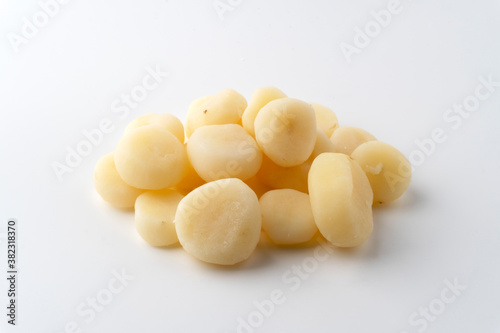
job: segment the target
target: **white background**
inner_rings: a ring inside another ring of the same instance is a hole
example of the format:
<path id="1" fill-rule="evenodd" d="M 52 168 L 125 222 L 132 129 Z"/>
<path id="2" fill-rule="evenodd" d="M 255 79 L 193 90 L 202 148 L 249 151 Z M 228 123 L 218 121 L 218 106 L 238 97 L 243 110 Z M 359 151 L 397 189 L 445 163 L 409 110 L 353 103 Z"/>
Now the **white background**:
<path id="1" fill-rule="evenodd" d="M 69 1 L 38 32 L 14 49 L 8 33 L 21 34 L 25 22 L 42 9 L 36 1 L 0 0 L 0 232 L 4 232 L 9 217 L 19 220 L 18 326 L 6 325 L 7 281 L 0 272 L 0 332 L 61 332 L 75 324 L 78 332 L 237 332 L 239 317 L 248 322 L 249 315 L 257 324 L 240 332 L 452 332 L 500 332 L 500 212 L 500 131 L 500 86 L 467 117 L 456 123 L 444 120 L 447 110 L 474 94 L 481 77 L 500 81 L 500 1 L 459 1 L 401 0 L 399 13 L 348 61 L 339 47 L 344 43 L 354 45 L 355 31 L 375 20 L 369 13 L 387 8 L 389 1 L 296 1 L 232 0 L 232 9 L 219 16 L 211 1 L 149 0 Z M 290 96 L 332 107 L 342 124 L 362 127 L 414 158 L 414 177 L 409 191 L 398 202 L 375 211 L 375 228 L 370 240 L 355 250 L 337 250 L 302 279 L 296 291 L 287 279 L 293 266 L 311 262 L 317 244 L 292 250 L 262 243 L 251 259 L 238 267 L 222 269 L 198 262 L 178 247 L 163 250 L 147 246 L 134 231 L 133 214 L 115 210 L 101 200 L 93 189 L 93 168 L 98 158 L 114 149 L 127 122 L 147 112 L 170 112 L 183 119 L 190 100 L 231 87 L 248 97 L 256 87 L 274 84 Z M 114 128 L 60 182 L 52 168 L 54 162 L 65 163 L 68 147 L 73 149 L 85 139 L 81 131 L 95 129 L 104 118 L 112 120 Z M 148 66 L 170 72 L 169 76 L 123 119 L 114 113 L 111 105 L 142 82 Z M 92 319 L 77 313 L 77 309 L 107 288 L 114 272 L 123 270 L 135 278 Z M 281 290 L 287 301 L 275 306 L 273 313 L 261 322 L 254 303 L 269 299 L 272 290 Z M 441 294 L 454 279 L 468 288 L 442 309 Z M 447 138 L 425 156 L 417 143 L 428 140 L 436 128 L 441 128 Z M 441 313 L 418 324 L 409 321 L 413 313 L 433 305 Z M 3 233 L 0 255 L 2 273 L 6 271 L 6 239 Z"/>

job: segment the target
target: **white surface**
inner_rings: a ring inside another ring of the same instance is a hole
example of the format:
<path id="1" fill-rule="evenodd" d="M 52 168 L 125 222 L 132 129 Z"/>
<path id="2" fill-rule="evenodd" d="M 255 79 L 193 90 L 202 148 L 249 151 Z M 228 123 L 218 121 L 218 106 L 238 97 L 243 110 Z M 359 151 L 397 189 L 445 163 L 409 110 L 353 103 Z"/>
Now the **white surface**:
<path id="1" fill-rule="evenodd" d="M 247 320 L 256 309 L 254 302 L 269 299 L 271 291 L 280 289 L 287 300 L 252 331 L 259 332 L 310 332 L 364 332 L 417 332 L 424 327 L 422 322 L 412 326 L 408 318 L 421 307 L 438 306 L 447 281 L 457 280 L 468 287 L 426 326 L 425 332 L 500 332 L 500 263 L 499 183 L 500 179 L 500 86 L 455 130 L 442 118 L 447 109 L 475 92 L 480 76 L 500 81 L 499 1 L 401 1 L 402 11 L 348 64 L 339 46 L 343 42 L 352 43 L 356 29 L 373 20 L 369 12 L 386 8 L 389 1 L 231 1 L 236 7 L 220 20 L 210 1 L 70 1 L 32 38 L 15 53 L 6 33 L 20 33 L 24 17 L 30 17 L 41 8 L 35 1 L 4 0 L 0 2 L 0 107 L 2 118 L 0 125 L 0 232 L 4 232 L 8 217 L 19 220 L 19 271 L 18 326 L 6 325 L 5 309 L 0 311 L 1 332 L 65 332 L 66 323 L 74 321 L 82 332 L 237 332 L 238 316 Z M 291 250 L 262 245 L 248 262 L 235 268 L 220 269 L 197 262 L 179 248 L 162 250 L 149 247 L 134 233 L 133 215 L 115 210 L 101 201 L 94 191 L 92 181 L 93 166 L 102 155 L 113 150 L 127 122 L 147 112 L 172 112 L 183 119 L 190 100 L 230 86 L 249 97 L 254 87 L 275 85 L 292 97 L 324 104 L 335 110 L 342 124 L 360 126 L 409 155 L 418 148 L 414 140 L 428 139 L 435 128 L 442 128 L 448 138 L 416 168 L 410 191 L 395 204 L 375 211 L 376 227 L 370 240 L 357 250 L 337 250 L 315 268 L 294 292 L 288 271 L 295 265 L 311 262 L 316 247 Z M 64 163 L 67 146 L 74 148 L 84 139 L 81 131 L 96 128 L 104 117 L 113 121 L 114 130 L 60 182 L 50 166 L 55 161 Z M 113 102 L 142 82 L 148 66 L 170 71 L 168 78 L 122 120 L 112 109 Z M 106 288 L 115 270 L 123 269 L 136 278 L 92 319 L 76 312 L 80 305 Z M 0 239 L 0 309 L 6 304 L 5 239 Z"/>

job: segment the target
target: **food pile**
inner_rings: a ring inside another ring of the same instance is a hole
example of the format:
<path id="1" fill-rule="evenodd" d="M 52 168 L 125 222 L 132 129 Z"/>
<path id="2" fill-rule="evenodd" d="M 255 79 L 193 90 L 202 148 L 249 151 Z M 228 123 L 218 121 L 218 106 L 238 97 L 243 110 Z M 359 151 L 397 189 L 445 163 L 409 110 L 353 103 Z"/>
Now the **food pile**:
<path id="1" fill-rule="evenodd" d="M 389 144 L 378 141 L 373 135 L 359 128 L 339 125 L 335 113 L 327 107 L 288 97 L 275 87 L 261 87 L 253 93 L 248 103 L 242 95 L 231 89 L 197 99 L 190 104 L 184 126 L 174 115 L 150 113 L 137 118 L 128 125 L 114 152 L 102 157 L 95 166 L 94 181 L 96 190 L 105 201 L 118 208 L 134 208 L 136 230 L 145 241 L 154 246 L 168 246 L 179 242 L 188 253 L 205 262 L 223 265 L 232 265 L 247 259 L 255 249 L 263 231 L 275 244 L 288 245 L 307 242 L 319 231 L 323 237 L 338 247 L 353 247 L 362 244 L 371 234 L 373 227 L 372 206 L 391 202 L 400 197 L 408 188 L 411 178 L 411 166 L 403 154 Z"/>

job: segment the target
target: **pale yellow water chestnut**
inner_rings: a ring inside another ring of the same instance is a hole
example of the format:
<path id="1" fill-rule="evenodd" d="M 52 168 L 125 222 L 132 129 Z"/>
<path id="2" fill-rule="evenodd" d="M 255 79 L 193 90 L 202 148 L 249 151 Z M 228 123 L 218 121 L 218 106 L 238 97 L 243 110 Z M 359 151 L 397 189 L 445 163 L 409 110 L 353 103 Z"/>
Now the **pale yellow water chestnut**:
<path id="1" fill-rule="evenodd" d="M 151 245 L 160 247 L 174 244 L 178 242 L 176 231 L 173 223 L 177 209 L 177 207 L 183 196 L 176 191 L 167 189 L 156 191 L 148 191 L 140 195 L 135 202 L 135 222 L 136 230 L 143 239 Z"/>
<path id="2" fill-rule="evenodd" d="M 255 120 L 255 129 L 256 139 L 263 152 L 275 163 L 283 167 L 290 167 L 299 165 L 303 163 L 309 158 L 313 151 L 317 135 L 316 117 L 313 109 L 311 105 L 297 99 L 289 98 L 281 98 L 270 102 L 263 107 L 259 112 Z"/>
<path id="3" fill-rule="evenodd" d="M 370 182 L 373 191 L 375 204 L 389 203 L 397 199 L 406 191 L 410 184 L 412 172 L 411 165 L 404 155 L 398 150 L 392 146 L 386 143 L 378 141 L 371 141 L 360 145 L 351 155 L 353 159 L 359 163 L 361 167 L 365 172 Z"/>
<path id="4" fill-rule="evenodd" d="M 187 146 L 187 150 L 189 161 L 200 177 L 206 181 L 211 181 L 226 178 L 238 178 L 245 180 L 254 176 L 260 168 L 262 161 L 262 154 L 255 141 L 240 125 L 234 124 L 226 124 L 224 125 L 210 125 L 201 127 L 195 131 L 188 141 Z"/>
<path id="5" fill-rule="evenodd" d="M 180 201 L 174 221 L 179 241 L 185 250 L 198 259 L 210 263 L 224 265 L 232 265 L 247 259 L 255 249 L 260 238 L 262 221 L 259 203 L 257 196 L 244 182 L 236 178 L 229 178 L 210 182 L 199 187 L 187 195 Z"/>
<path id="6" fill-rule="evenodd" d="M 188 161 L 185 147 L 174 135 L 162 127 L 157 125 L 149 125 L 139 127 L 124 135 L 118 144 L 114 156 L 115 163 L 119 174 L 126 183 L 137 188 L 154 190 L 172 187 L 178 184 L 187 170 L 188 165 Z"/>
<path id="7" fill-rule="evenodd" d="M 367 177 L 358 163 L 345 154 L 335 153 L 325 153 L 318 156 L 312 164 L 309 174 L 309 192 L 314 219 L 319 230 L 323 236 L 333 244 L 340 247 L 353 247 L 362 244 L 372 232 L 373 226 L 372 204 L 373 200 L 373 193 Z"/>
<path id="8" fill-rule="evenodd" d="M 262 221 L 263 229 L 274 243 L 286 245 L 297 244 L 309 241 L 316 233 L 318 229 L 314 221 L 309 195 L 305 193 L 290 189 L 281 189 L 279 190 L 273 190 L 266 193 L 259 199 L 262 216 Z"/>

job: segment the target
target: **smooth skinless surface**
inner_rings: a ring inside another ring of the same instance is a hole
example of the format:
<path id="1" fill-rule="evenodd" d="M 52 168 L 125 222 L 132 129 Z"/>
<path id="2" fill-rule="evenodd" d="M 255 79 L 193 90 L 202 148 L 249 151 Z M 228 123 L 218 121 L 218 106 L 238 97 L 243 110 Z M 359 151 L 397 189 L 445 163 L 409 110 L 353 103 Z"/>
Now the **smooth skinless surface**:
<path id="1" fill-rule="evenodd" d="M 277 99 L 287 97 L 282 91 L 277 88 L 273 87 L 261 87 L 254 91 L 242 116 L 242 124 L 246 131 L 255 138 L 254 123 L 257 115 L 261 108 L 270 102 Z"/>
<path id="2" fill-rule="evenodd" d="M 232 124 L 226 124 L 224 125 L 211 125 L 201 127 L 195 131 L 188 141 L 187 146 L 187 151 L 190 162 L 200 177 L 206 181 L 211 181 L 226 178 L 238 178 L 245 180 L 254 176 L 260 168 L 262 161 L 262 154 L 255 141 L 240 125 Z"/>
<path id="3" fill-rule="evenodd" d="M 272 241 L 277 244 L 299 244 L 310 240 L 318 230 L 313 217 L 309 195 L 292 189 L 282 189 L 280 190 L 273 190 L 266 193 L 259 199 L 262 216 L 262 221 L 263 229 Z"/>
<path id="4" fill-rule="evenodd" d="M 255 127 L 256 139 L 263 152 L 275 163 L 284 167 L 290 167 L 299 165 L 305 162 L 309 157 L 313 151 L 316 140 L 316 120 L 314 111 L 311 105 L 302 101 L 291 98 L 281 98 L 270 102 L 263 107 L 259 112 L 255 120 Z"/>
<path id="5" fill-rule="evenodd" d="M 366 175 L 358 163 L 345 154 L 333 153 L 325 153 L 318 156 L 312 164 L 309 174 L 309 193 L 313 215 L 317 226 L 322 235 L 333 244 L 340 247 L 350 247 L 357 246 L 363 243 L 371 233 L 373 228 L 373 220 L 372 211 L 373 193 Z"/>
<path id="6" fill-rule="evenodd" d="M 317 125 L 325 134 L 329 139 L 333 133 L 339 126 L 337 117 L 335 113 L 330 109 L 322 105 L 314 103 L 310 103 L 313 108 L 315 112 L 316 117 Z"/>
<path id="7" fill-rule="evenodd" d="M 406 191 L 410 184 L 412 174 L 411 165 L 404 155 L 398 150 L 392 146 L 386 143 L 378 141 L 372 141 L 360 145 L 351 155 L 354 160 L 357 161 L 365 172 L 370 182 L 374 196 L 374 204 L 380 204 L 392 202 L 398 198 Z"/>
<path id="8" fill-rule="evenodd" d="M 215 95 L 203 99 L 200 104 L 189 109 L 186 120 L 185 125 L 186 134 L 188 138 L 192 135 L 197 128 L 208 125 L 227 124 L 241 124 L 241 119 L 243 112 L 247 106 L 246 99 L 239 93 L 232 89 L 225 89 Z"/>
<path id="9" fill-rule="evenodd" d="M 275 189 L 294 189 L 301 192 L 308 193 L 308 173 L 313 159 L 309 159 L 305 162 L 297 166 L 291 167 L 283 167 L 276 164 L 264 155 L 262 165 L 257 174 L 257 178 L 260 180 L 266 185 Z"/>
<path id="10" fill-rule="evenodd" d="M 175 226 L 173 222 L 176 213 L 177 207 L 183 196 L 179 193 L 173 190 L 165 190 L 156 191 L 148 191 L 140 195 L 135 202 L 135 222 L 136 230 L 143 239 L 151 245 L 160 247 L 174 244 L 178 242 Z"/>
<path id="11" fill-rule="evenodd" d="M 184 128 L 182 122 L 178 118 L 173 115 L 166 113 L 149 113 L 137 118 L 128 124 L 124 131 L 124 135 L 126 135 L 133 130 L 139 127 L 154 124 L 158 125 L 164 128 L 174 135 L 181 143 L 184 143 L 185 138 L 184 133 Z"/>
<path id="12" fill-rule="evenodd" d="M 335 149 L 335 152 L 344 154 L 349 155 L 360 145 L 366 142 L 377 140 L 375 137 L 366 131 L 360 128 L 349 126 L 342 126 L 335 130 L 330 139 L 334 145 Z"/>
<path id="13" fill-rule="evenodd" d="M 113 206 L 119 208 L 130 208 L 134 207 L 135 200 L 143 191 L 143 190 L 133 187 L 124 182 L 116 170 L 114 159 L 114 153 L 110 153 L 100 158 L 95 167 L 94 174 L 94 181 L 95 189 L 102 198 Z"/>
<path id="14" fill-rule="evenodd" d="M 147 125 L 135 129 L 131 131 L 120 140 L 116 149 L 114 159 L 119 174 L 126 183 L 137 188 L 157 190 L 174 186 L 178 184 L 186 172 L 188 165 L 188 161 L 185 148 L 174 135 L 165 129 L 157 125 Z"/>
<path id="15" fill-rule="evenodd" d="M 260 238 L 262 221 L 259 202 L 255 193 L 241 180 L 234 178 L 223 179 L 208 183 L 194 190 L 180 201 L 174 221 L 179 241 L 186 251 L 200 260 L 210 263 L 224 265 L 232 265 L 247 259 L 255 249 Z"/>

